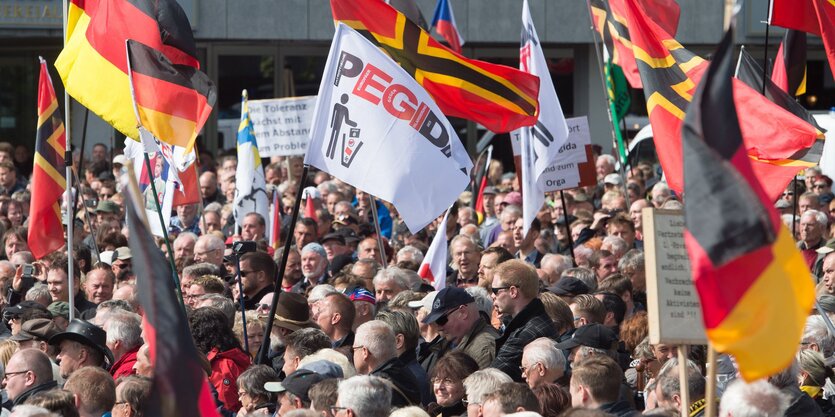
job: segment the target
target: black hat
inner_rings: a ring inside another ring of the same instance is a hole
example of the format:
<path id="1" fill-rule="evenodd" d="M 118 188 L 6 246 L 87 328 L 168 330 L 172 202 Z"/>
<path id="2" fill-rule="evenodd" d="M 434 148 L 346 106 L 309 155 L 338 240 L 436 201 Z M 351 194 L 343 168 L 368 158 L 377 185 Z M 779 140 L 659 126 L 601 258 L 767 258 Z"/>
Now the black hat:
<path id="1" fill-rule="evenodd" d="M 98 350 L 105 356 L 108 366 L 113 364 L 114 358 L 112 353 L 106 344 L 106 332 L 102 329 L 88 322 L 78 319 L 73 319 L 69 324 L 66 331 L 56 334 L 49 339 L 50 345 L 59 345 L 62 340 L 71 340 L 94 348 Z"/>
<path id="2" fill-rule="evenodd" d="M 346 243 L 350 243 L 357 242 L 360 240 L 355 231 L 350 228 L 345 227 L 338 230 L 335 234 L 342 235 Z"/>
<path id="3" fill-rule="evenodd" d="M 305 403 L 310 403 L 310 399 L 308 394 L 310 387 L 326 378 L 316 372 L 306 369 L 298 369 L 289 375 L 281 382 L 266 382 L 263 388 L 271 392 L 289 392 L 298 397 Z"/>
<path id="4" fill-rule="evenodd" d="M 439 291 L 434 300 L 431 311 L 423 320 L 423 323 L 428 324 L 433 323 L 450 310 L 460 306 L 475 302 L 474 298 L 462 288 L 456 287 L 446 287 Z"/>
<path id="5" fill-rule="evenodd" d="M 325 242 L 333 240 L 338 242 L 339 244 L 344 245 L 346 244 L 346 238 L 342 234 L 336 233 L 329 233 L 324 236 L 320 241 L 321 244 L 324 244 Z"/>
<path id="6" fill-rule="evenodd" d="M 569 216 L 561 216 L 556 219 L 554 223 L 561 226 L 565 225 L 566 227 L 578 219 L 576 217 L 572 215 L 567 215 Z"/>
<path id="7" fill-rule="evenodd" d="M 618 339 L 614 331 L 603 325 L 597 323 L 593 323 L 577 328 L 570 338 L 556 345 L 557 349 L 569 350 L 579 346 L 584 346 L 606 350 L 612 349 L 614 344 Z"/>
<path id="8" fill-rule="evenodd" d="M 588 286 L 579 279 L 572 277 L 562 277 L 556 284 L 546 289 L 559 296 L 568 296 L 572 297 L 583 294 L 587 294 L 590 292 Z"/>

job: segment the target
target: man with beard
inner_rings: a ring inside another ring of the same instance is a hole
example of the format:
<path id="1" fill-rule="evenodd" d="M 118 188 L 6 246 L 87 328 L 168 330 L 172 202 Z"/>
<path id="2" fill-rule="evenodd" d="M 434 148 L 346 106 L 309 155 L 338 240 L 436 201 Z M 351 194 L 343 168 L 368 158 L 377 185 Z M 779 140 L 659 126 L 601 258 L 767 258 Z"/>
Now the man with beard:
<path id="1" fill-rule="evenodd" d="M 305 245 L 301 252 L 301 269 L 304 279 L 293 286 L 292 291 L 294 292 L 305 293 L 307 289 L 326 282 L 328 278 L 327 273 L 327 254 L 323 246 L 315 242 Z"/>
<path id="2" fill-rule="evenodd" d="M 243 255 L 240 259 L 240 271 L 238 279 L 240 279 L 243 289 L 244 308 L 247 310 L 254 310 L 263 296 L 275 290 L 273 282 L 276 266 L 272 259 L 268 254 L 261 252 L 251 252 Z"/>

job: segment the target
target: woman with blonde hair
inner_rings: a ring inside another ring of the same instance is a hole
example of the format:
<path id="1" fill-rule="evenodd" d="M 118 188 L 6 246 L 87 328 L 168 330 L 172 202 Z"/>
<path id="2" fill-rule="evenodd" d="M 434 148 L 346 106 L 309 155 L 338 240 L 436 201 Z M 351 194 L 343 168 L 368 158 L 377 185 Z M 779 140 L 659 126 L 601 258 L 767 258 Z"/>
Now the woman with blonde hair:
<path id="1" fill-rule="evenodd" d="M 831 416 L 835 412 L 835 408 L 830 400 L 823 399 L 823 388 L 828 379 L 835 377 L 835 373 L 831 367 L 826 366 L 824 358 L 820 352 L 809 349 L 804 349 L 797 352 L 797 358 L 800 369 L 800 390 L 810 396 L 821 409 L 824 416 Z"/>
<path id="2" fill-rule="evenodd" d="M 246 335 L 249 351 L 249 355 L 253 358 L 257 355 L 264 338 L 264 324 L 260 319 L 257 312 L 253 310 L 246 311 Z M 238 339 L 243 343 L 244 342 L 243 333 L 243 323 L 241 314 L 236 313 L 233 330 Z"/>

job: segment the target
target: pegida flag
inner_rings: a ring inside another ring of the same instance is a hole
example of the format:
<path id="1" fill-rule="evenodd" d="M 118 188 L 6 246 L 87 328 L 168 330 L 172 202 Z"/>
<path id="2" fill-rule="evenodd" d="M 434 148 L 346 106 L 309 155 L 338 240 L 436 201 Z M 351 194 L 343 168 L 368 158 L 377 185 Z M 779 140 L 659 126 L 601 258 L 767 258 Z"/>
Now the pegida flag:
<path id="1" fill-rule="evenodd" d="M 66 140 L 64 125 L 59 112 L 58 103 L 45 61 L 40 57 L 40 74 L 38 90 L 38 122 L 32 178 L 32 191 L 29 216 L 28 239 L 30 249 L 35 259 L 40 259 L 62 247 L 65 243 L 62 225 L 61 198 L 66 189 L 65 164 Z"/>
<path id="2" fill-rule="evenodd" d="M 685 203 L 685 242 L 690 260 L 693 280 L 699 294 L 707 335 L 718 352 L 730 353 L 735 357 L 742 377 L 748 381 L 766 377 L 783 369 L 791 363 L 801 338 L 806 318 L 815 300 L 814 285 L 802 256 L 795 246 L 790 232 L 783 224 L 755 175 L 743 143 L 734 97 L 738 90 L 731 86 L 733 66 L 733 29 L 729 29 L 720 45 L 712 62 L 694 94 L 686 115 L 682 132 Z"/>
<path id="3" fill-rule="evenodd" d="M 535 124 L 538 107 L 537 99 L 539 84 L 539 78 L 509 67 L 466 58 L 439 43 L 428 33 L 382 0 L 330 0 L 334 19 L 360 32 L 392 58 L 429 93 L 445 115 L 464 118 L 477 122 L 493 132 L 502 133 Z"/>
<path id="4" fill-rule="evenodd" d="M 319 90 L 305 163 L 316 167 L 356 187 L 393 204 L 410 230 L 416 232 L 436 218 L 455 201 L 469 183 L 469 174 L 473 164 L 451 125 L 426 91 L 395 62 L 358 32 L 341 23 L 337 27 Z"/>

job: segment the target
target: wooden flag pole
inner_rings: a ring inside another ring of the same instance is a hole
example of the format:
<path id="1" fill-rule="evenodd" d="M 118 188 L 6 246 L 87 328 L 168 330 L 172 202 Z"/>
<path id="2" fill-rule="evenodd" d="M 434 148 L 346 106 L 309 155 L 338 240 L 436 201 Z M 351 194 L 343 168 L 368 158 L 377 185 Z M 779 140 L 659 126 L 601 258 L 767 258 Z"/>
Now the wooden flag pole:
<path id="1" fill-rule="evenodd" d="M 691 401 L 689 396 L 688 371 L 688 350 L 689 346 L 685 344 L 678 346 L 677 352 L 678 356 L 679 387 L 680 385 L 679 393 L 681 401 L 680 413 L 682 417 L 689 417 L 689 408 Z"/>
<path id="2" fill-rule="evenodd" d="M 571 252 L 572 267 L 576 267 L 577 263 L 575 258 L 573 244 L 574 246 L 573 240 L 571 235 L 571 231 L 570 224 L 568 224 L 568 209 L 564 195 L 564 190 L 559 191 L 563 209 L 563 218 L 566 224 L 567 235 L 570 254 Z"/>
<path id="3" fill-rule="evenodd" d="M 385 248 L 381 231 L 379 223 L 379 219 L 377 214 L 376 203 L 376 197 L 369 193 L 368 192 L 368 196 L 372 214 L 374 224 L 377 236 L 378 247 L 380 252 L 380 257 L 382 261 L 382 267 L 384 268 L 388 265 L 386 257 Z"/>
<path id="4" fill-rule="evenodd" d="M 714 417 L 717 415 L 716 404 L 716 369 L 717 363 L 716 352 L 711 342 L 708 340 L 707 351 L 707 373 L 706 380 L 707 378 L 706 391 L 706 417 Z"/>

